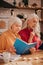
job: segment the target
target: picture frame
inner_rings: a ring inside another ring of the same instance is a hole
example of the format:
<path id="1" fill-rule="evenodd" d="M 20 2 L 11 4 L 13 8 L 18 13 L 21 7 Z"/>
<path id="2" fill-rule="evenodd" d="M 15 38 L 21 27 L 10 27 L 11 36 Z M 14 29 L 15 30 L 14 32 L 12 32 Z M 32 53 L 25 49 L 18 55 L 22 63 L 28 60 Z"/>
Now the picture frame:
<path id="1" fill-rule="evenodd" d="M 10 15 L 11 17 L 11 14 L 10 9 L 6 9 L 2 8 L 0 10 L 0 34 L 8 29 L 8 23 L 9 21 L 8 22 Z M 5 26 L 5 27 L 4 28 L 4 26 Z"/>
<path id="2" fill-rule="evenodd" d="M 8 20 L 10 19 L 3 18 L 1 19 L 0 17 L 0 33 L 1 33 L 7 30 L 8 28 Z"/>

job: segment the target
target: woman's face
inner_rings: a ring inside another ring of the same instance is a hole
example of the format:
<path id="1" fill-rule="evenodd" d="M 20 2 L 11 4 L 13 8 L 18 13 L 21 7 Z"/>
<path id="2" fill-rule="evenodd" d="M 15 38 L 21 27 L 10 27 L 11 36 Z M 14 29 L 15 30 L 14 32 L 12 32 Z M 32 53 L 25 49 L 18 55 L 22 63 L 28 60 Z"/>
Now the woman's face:
<path id="1" fill-rule="evenodd" d="M 16 23 L 14 23 L 11 28 L 13 33 L 18 33 L 21 29 L 22 26 Z"/>
<path id="2" fill-rule="evenodd" d="M 27 21 L 27 26 L 32 29 L 34 29 L 35 28 L 37 23 L 37 19 L 35 18 L 31 19 Z"/>

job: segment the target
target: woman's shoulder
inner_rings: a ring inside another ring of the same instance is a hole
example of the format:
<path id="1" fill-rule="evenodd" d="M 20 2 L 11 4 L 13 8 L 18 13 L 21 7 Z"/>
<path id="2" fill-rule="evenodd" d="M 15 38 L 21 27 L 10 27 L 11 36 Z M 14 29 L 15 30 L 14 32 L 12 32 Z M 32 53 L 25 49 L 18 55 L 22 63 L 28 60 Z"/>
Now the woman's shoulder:
<path id="1" fill-rule="evenodd" d="M 4 32 L 0 35 L 3 36 L 5 37 L 7 33 L 8 35 L 8 30 Z"/>

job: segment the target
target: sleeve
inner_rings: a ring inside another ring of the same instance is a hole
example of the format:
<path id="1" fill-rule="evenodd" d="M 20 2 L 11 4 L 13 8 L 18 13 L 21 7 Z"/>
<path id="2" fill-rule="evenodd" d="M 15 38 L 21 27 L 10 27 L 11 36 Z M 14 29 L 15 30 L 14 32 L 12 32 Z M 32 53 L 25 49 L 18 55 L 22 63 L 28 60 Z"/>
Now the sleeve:
<path id="1" fill-rule="evenodd" d="M 19 33 L 20 36 L 23 41 L 27 42 L 27 35 L 24 30 L 21 30 Z"/>
<path id="2" fill-rule="evenodd" d="M 3 34 L 1 35 L 0 46 L 0 51 L 1 53 L 7 51 L 13 53 L 15 52 L 15 50 L 12 44 L 10 43 L 9 42 L 8 37 L 7 37 Z"/>
<path id="3" fill-rule="evenodd" d="M 3 52 L 7 50 L 5 48 L 6 44 L 6 40 L 4 35 L 3 33 L 0 37 L 0 52 Z"/>
<path id="4" fill-rule="evenodd" d="M 22 30 L 18 33 L 22 40 L 23 38 L 23 31 Z"/>
<path id="5" fill-rule="evenodd" d="M 36 51 L 38 49 L 41 44 L 41 40 L 38 36 L 34 36 L 32 42 L 36 42 L 37 43 L 36 46 Z"/>

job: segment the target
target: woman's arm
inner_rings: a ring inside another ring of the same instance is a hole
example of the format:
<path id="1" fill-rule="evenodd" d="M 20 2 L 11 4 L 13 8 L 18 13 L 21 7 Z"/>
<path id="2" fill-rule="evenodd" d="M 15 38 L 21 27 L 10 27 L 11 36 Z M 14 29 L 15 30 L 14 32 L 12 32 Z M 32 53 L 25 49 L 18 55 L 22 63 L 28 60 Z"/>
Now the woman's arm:
<path id="1" fill-rule="evenodd" d="M 11 45 L 11 43 L 8 43 L 9 41 L 7 40 L 7 37 L 4 34 L 1 35 L 1 41 L 0 41 L 0 52 L 11 52 L 11 53 L 15 54 L 16 51 L 15 51 L 15 48 Z M 8 41 L 8 42 L 7 42 Z"/>
<path id="2" fill-rule="evenodd" d="M 31 43 L 33 39 L 33 38 L 35 35 L 35 33 L 33 32 L 31 32 L 30 35 L 28 42 L 29 43 Z M 31 54 L 32 53 L 36 52 L 36 48 L 34 47 L 30 49 Z"/>
<path id="3" fill-rule="evenodd" d="M 33 39 L 33 38 L 35 35 L 35 33 L 33 32 L 31 32 L 30 35 L 28 42 L 29 43 L 31 43 Z"/>

